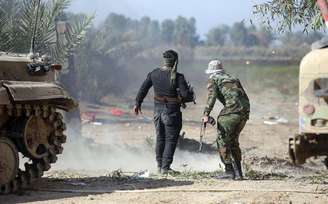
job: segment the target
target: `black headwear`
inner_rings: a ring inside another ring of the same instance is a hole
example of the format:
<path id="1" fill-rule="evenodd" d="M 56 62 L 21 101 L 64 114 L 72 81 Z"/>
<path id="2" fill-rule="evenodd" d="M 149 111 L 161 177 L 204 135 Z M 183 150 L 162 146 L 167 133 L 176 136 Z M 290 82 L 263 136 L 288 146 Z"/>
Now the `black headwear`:
<path id="1" fill-rule="evenodd" d="M 175 85 L 177 69 L 178 61 L 178 53 L 176 51 L 172 50 L 168 50 L 163 53 L 164 63 L 164 65 L 171 68 L 171 85 L 173 86 Z"/>

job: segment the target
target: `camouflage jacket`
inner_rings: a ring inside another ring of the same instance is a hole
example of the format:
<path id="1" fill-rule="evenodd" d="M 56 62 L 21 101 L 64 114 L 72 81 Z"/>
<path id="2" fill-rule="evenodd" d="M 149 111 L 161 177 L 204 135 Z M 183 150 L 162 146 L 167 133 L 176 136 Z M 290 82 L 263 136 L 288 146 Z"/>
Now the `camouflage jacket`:
<path id="1" fill-rule="evenodd" d="M 217 98 L 224 106 L 220 113 L 220 116 L 234 113 L 241 114 L 248 118 L 250 109 L 250 105 L 248 97 L 239 80 L 235 78 L 224 72 L 220 72 L 211 75 L 208 84 L 208 92 L 207 103 L 204 111 L 204 115 L 209 115 L 213 108 Z"/>

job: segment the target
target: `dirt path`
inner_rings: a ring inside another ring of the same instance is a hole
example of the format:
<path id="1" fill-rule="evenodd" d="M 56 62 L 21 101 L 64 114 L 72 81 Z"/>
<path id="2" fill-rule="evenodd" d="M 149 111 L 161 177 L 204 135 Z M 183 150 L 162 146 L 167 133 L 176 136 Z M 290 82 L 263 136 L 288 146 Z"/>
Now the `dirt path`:
<path id="1" fill-rule="evenodd" d="M 218 181 L 214 179 L 208 179 L 194 180 L 190 179 L 182 180 L 175 180 L 174 178 L 160 179 L 142 179 L 119 181 L 104 181 L 99 178 L 92 181 L 84 180 L 86 185 L 82 187 L 73 186 L 71 180 L 71 184 L 65 184 L 60 181 L 52 180 L 45 180 L 42 184 L 38 184 L 39 191 L 29 191 L 20 196 L 13 195 L 4 197 L 3 203 L 57 203 L 70 204 L 74 203 L 78 204 L 83 203 L 328 203 L 327 189 L 326 185 L 308 184 L 292 181 L 267 180 L 255 181 L 237 181 L 233 182 L 225 181 Z"/>
<path id="2" fill-rule="evenodd" d="M 74 142 L 65 146 L 64 154 L 52 169 L 45 177 L 31 188 L 19 195 L 0 196 L 0 204 L 21 203 L 63 204 L 130 203 L 201 203 L 328 203 L 328 176 L 326 170 L 321 162 L 321 158 L 309 160 L 305 166 L 296 167 L 290 163 L 287 152 L 288 137 L 298 131 L 297 108 L 295 100 L 283 99 L 278 95 L 269 91 L 264 95 L 251 95 L 252 105 L 252 113 L 251 118 L 240 137 L 240 141 L 243 152 L 243 167 L 247 179 L 243 181 L 219 181 L 213 178 L 220 170 L 218 159 L 215 151 L 209 154 L 201 154 L 178 149 L 173 167 L 180 170 L 182 174 L 165 178 L 153 174 L 147 175 L 143 178 L 132 172 L 137 172 L 148 169 L 151 173 L 156 170 L 155 166 L 153 145 L 154 139 L 154 130 L 151 122 L 130 122 L 106 124 L 86 124 L 83 129 L 84 135 L 96 141 L 97 145 L 89 149 L 87 144 L 82 145 Z M 195 142 L 191 145 L 197 145 L 199 130 L 197 123 L 186 122 L 183 129 L 186 133 L 186 137 Z M 203 106 L 198 104 L 184 113 L 185 119 L 189 121 L 197 121 Z M 286 123 L 270 125 L 263 122 L 273 116 L 278 116 L 287 120 Z M 204 142 L 211 143 L 215 140 L 215 128 L 209 129 Z M 150 110 L 145 110 L 145 116 L 151 119 L 152 115 Z M 118 169 L 126 172 L 114 171 Z"/>

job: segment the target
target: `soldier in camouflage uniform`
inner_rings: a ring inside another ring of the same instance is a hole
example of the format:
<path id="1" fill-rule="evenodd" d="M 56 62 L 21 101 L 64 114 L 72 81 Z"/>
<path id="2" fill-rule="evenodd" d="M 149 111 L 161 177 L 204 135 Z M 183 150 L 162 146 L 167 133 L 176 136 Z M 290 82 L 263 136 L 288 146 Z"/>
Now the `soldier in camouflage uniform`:
<path id="1" fill-rule="evenodd" d="M 207 104 L 204 111 L 203 122 L 208 122 L 208 118 L 214 106 L 217 99 L 225 106 L 221 111 L 217 119 L 217 133 L 218 131 L 217 143 L 221 159 L 225 166 L 225 171 L 224 175 L 219 176 L 220 179 L 234 179 L 238 180 L 243 178 L 241 163 L 241 151 L 239 145 L 239 135 L 249 118 L 250 107 L 249 100 L 239 80 L 226 73 L 221 62 L 218 60 L 212 60 L 209 64 L 206 74 L 210 74 L 208 85 L 208 93 Z"/>

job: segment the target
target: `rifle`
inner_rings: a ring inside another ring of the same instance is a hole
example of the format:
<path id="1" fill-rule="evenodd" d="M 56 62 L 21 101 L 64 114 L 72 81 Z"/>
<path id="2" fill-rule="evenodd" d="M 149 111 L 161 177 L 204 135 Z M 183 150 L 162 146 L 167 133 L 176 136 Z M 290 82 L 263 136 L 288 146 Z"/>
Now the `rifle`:
<path id="1" fill-rule="evenodd" d="M 213 127 L 216 123 L 216 122 L 214 118 L 210 116 L 207 117 L 209 117 L 208 122 L 203 122 L 202 120 L 201 124 L 200 137 L 199 144 L 199 148 L 198 152 L 202 152 L 203 144 L 203 138 L 205 137 L 206 133 L 206 129 L 207 123 L 211 124 Z"/>

